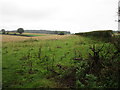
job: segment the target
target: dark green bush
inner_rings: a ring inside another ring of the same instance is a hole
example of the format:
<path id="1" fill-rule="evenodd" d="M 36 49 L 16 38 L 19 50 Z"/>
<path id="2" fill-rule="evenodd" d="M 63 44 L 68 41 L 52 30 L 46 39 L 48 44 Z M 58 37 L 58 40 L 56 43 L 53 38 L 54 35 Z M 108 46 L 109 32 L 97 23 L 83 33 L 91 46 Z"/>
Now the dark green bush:
<path id="1" fill-rule="evenodd" d="M 120 44 L 118 39 L 114 39 L 114 41 L 115 43 L 108 45 L 99 46 L 99 47 L 94 45 L 90 48 L 91 52 L 89 54 L 90 58 L 89 56 L 87 59 L 79 61 L 80 62 L 76 63 L 77 70 L 76 71 L 76 87 L 79 88 L 118 88 L 120 81 L 119 82 L 120 78 L 120 76 L 119 78 L 120 74 L 119 73 L 120 69 L 118 68 L 120 63 L 120 55 L 119 48 Z"/>

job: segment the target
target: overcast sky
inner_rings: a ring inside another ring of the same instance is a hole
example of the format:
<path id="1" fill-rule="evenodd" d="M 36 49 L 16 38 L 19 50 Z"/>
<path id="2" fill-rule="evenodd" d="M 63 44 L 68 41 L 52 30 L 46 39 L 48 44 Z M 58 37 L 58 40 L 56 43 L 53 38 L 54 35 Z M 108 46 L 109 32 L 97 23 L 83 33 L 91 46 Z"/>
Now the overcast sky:
<path id="1" fill-rule="evenodd" d="M 118 23 L 114 21 L 118 19 L 117 14 L 118 4 L 118 0 L 0 0 L 0 29 L 13 30 L 15 30 L 21 27 L 25 29 L 30 29 L 35 30 L 33 29 L 41 30 L 39 29 L 52 30 L 60 30 L 71 31 L 72 33 L 79 32 L 83 32 L 97 30 L 117 30 L 118 28 Z"/>

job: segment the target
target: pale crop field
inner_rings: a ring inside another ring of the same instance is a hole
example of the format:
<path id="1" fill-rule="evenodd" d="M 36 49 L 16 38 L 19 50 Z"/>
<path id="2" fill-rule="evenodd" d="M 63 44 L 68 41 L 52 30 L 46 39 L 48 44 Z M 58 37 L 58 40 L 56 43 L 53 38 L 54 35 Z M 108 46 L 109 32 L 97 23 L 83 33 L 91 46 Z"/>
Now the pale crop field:
<path id="1" fill-rule="evenodd" d="M 39 34 L 44 36 L 41 36 L 29 37 L 21 36 L 7 35 L 0 35 L 2 36 L 2 40 L 1 38 L 2 42 L 11 42 L 18 41 L 22 41 L 30 39 L 39 40 L 54 40 L 67 38 L 72 35 L 62 35 L 64 36 L 60 35 L 53 35 L 45 34 L 41 34 Z M 32 35 L 34 35 L 33 33 Z M 39 35 L 38 33 L 37 35 Z M 27 34 L 28 34 L 28 33 L 27 32 Z M 30 35 L 30 34 L 29 33 L 29 35 Z M 36 35 L 36 34 L 35 33 L 35 35 Z"/>

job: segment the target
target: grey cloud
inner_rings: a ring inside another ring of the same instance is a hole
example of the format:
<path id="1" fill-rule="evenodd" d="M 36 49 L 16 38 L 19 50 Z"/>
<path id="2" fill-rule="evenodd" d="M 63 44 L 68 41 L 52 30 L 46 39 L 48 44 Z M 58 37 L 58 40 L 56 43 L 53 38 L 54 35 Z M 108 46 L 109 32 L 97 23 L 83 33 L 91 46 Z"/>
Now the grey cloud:
<path id="1" fill-rule="evenodd" d="M 30 10 L 32 9 L 23 9 L 19 7 L 17 7 L 17 6 L 13 4 L 8 4 L 10 5 L 6 4 L 3 4 L 1 10 L 1 14 L 3 22 L 5 18 L 6 20 L 7 18 L 10 19 L 18 18 L 18 19 L 33 20 L 38 20 L 46 18 L 50 16 L 55 13 L 56 13 L 57 10 L 56 9 L 52 7 L 53 8 L 47 8 L 42 10 L 38 8 L 34 9 Z"/>

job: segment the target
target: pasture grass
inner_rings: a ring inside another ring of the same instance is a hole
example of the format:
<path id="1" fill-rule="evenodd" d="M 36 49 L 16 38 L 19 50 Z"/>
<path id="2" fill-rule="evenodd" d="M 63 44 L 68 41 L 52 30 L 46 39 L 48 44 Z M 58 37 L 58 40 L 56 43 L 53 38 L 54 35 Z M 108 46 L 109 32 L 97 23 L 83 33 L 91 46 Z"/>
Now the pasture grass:
<path id="1" fill-rule="evenodd" d="M 66 39 L 62 39 L 58 40 L 57 39 L 53 40 L 28 40 L 16 42 L 3 42 L 2 51 L 2 67 L 3 73 L 2 71 L 3 77 L 3 88 L 42 88 L 40 87 L 49 88 L 61 88 L 70 87 L 66 83 L 62 83 L 66 81 L 66 79 L 63 79 L 69 72 L 66 71 L 69 70 L 70 70 L 76 66 L 76 64 L 74 58 L 78 58 L 80 56 L 86 59 L 89 57 L 88 55 L 90 51 L 90 46 L 94 44 L 96 44 L 97 47 L 101 46 L 104 44 L 109 44 L 102 41 L 96 40 L 87 37 L 72 35 L 70 37 Z M 59 80 L 61 79 L 61 77 L 63 81 Z M 72 84 L 70 83 L 69 83 L 70 85 Z"/>

